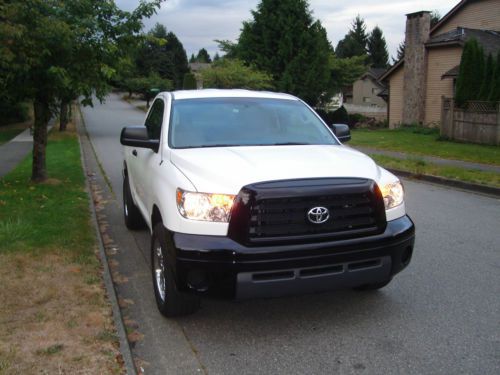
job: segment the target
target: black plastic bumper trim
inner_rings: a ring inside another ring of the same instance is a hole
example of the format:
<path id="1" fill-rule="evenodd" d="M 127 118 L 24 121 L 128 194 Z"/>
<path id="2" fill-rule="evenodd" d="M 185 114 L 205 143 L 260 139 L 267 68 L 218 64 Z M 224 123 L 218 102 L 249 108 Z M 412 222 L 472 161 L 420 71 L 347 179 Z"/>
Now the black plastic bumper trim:
<path id="1" fill-rule="evenodd" d="M 308 293 L 312 293 L 352 287 L 388 280 L 391 276 L 391 265 L 392 261 L 390 256 L 385 256 L 368 262 L 348 263 L 333 265 L 326 267 L 284 270 L 279 272 L 269 272 L 259 273 L 245 272 L 237 274 L 236 287 L 236 299 L 266 298 Z"/>
<path id="2" fill-rule="evenodd" d="M 389 278 L 406 267 L 410 260 L 414 245 L 415 229 L 414 224 L 407 215 L 398 219 L 388 222 L 384 233 L 372 236 L 352 239 L 306 244 L 290 244 L 278 246 L 247 247 L 225 236 L 211 236 L 171 233 L 168 240 L 175 260 L 174 271 L 181 290 L 190 290 L 186 285 L 186 275 L 192 271 L 201 272 L 207 275 L 207 279 L 214 280 L 227 289 L 224 297 L 234 298 L 239 292 L 240 282 L 246 278 L 240 274 L 258 275 L 265 280 L 266 272 L 287 274 L 295 280 L 297 272 L 300 280 L 306 279 L 306 274 L 323 267 L 341 270 L 345 275 L 326 281 L 327 289 L 331 289 L 336 285 L 340 287 L 351 286 L 356 279 L 359 285 L 373 279 L 373 269 L 366 276 L 346 273 L 345 266 L 348 271 L 356 272 L 356 263 L 390 258 L 390 262 L 380 263 L 390 267 Z M 309 282 L 294 281 L 295 284 L 311 287 L 313 292 L 319 288 Z M 297 293 L 302 293 L 302 286 L 297 286 Z M 213 287 L 209 285 L 209 291 L 217 288 L 214 281 Z M 387 278 L 385 273 L 376 276 Z M 294 291 L 294 285 L 290 290 Z"/>

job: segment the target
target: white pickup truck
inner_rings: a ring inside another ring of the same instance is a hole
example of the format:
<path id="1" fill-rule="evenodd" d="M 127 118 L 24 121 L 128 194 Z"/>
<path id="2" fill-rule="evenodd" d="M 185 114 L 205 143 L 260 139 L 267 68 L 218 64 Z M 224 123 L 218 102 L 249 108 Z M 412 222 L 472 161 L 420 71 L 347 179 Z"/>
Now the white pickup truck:
<path id="1" fill-rule="evenodd" d="M 241 299 L 268 297 L 325 291 L 339 288 L 376 289 L 383 287 L 411 261 L 415 232 L 414 224 L 406 214 L 402 186 L 397 177 L 375 164 L 371 158 L 342 144 L 351 138 L 347 125 L 333 125 L 330 129 L 307 104 L 292 95 L 241 90 L 199 90 L 160 93 L 154 100 L 143 125 L 123 128 L 120 141 L 124 145 L 123 200 L 125 223 L 130 230 L 147 226 L 151 233 L 151 265 L 154 291 L 159 310 L 167 317 L 192 313 L 198 309 L 201 296 Z"/>

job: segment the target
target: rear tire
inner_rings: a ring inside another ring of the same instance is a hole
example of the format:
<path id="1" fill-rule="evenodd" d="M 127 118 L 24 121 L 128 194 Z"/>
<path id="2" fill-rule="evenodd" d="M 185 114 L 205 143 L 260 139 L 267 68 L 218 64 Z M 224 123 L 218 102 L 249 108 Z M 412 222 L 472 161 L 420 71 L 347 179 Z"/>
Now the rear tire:
<path id="1" fill-rule="evenodd" d="M 166 230 L 161 222 L 154 226 L 151 242 L 151 264 L 154 293 L 159 311 L 166 317 L 172 317 L 188 315 L 197 311 L 200 307 L 200 298 L 196 296 L 183 293 L 178 291 L 171 265 L 169 263 L 169 258 L 166 240 Z"/>
<path id="2" fill-rule="evenodd" d="M 133 230 L 143 229 L 146 225 L 141 213 L 137 206 L 134 204 L 131 192 L 129 181 L 126 175 L 123 180 L 123 211 L 125 224 L 128 229 Z"/>

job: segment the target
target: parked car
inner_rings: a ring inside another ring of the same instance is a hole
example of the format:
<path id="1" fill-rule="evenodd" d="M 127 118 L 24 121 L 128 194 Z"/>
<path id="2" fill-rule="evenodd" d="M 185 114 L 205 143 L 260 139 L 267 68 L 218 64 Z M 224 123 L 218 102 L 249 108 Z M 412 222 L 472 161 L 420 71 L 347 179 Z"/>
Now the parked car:
<path id="1" fill-rule="evenodd" d="M 124 154 L 123 207 L 126 226 L 132 230 L 147 226 L 151 233 L 151 267 L 154 291 L 159 310 L 168 317 L 192 313 L 198 309 L 202 296 L 242 299 L 280 296 L 325 291 L 339 288 L 378 289 L 388 284 L 394 276 L 410 263 L 414 244 L 414 225 L 405 210 L 403 187 L 397 177 L 375 164 L 371 158 L 342 144 L 351 138 L 348 126 L 336 123 L 331 130 L 307 104 L 292 95 L 241 90 L 194 90 L 161 93 L 155 98 L 143 125 L 123 128 L 121 135 Z"/>

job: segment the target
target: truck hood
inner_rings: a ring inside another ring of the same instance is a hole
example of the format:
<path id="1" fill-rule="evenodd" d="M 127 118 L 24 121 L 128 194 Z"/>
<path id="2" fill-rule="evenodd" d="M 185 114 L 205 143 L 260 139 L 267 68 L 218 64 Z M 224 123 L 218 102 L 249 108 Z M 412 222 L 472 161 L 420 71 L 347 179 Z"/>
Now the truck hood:
<path id="1" fill-rule="evenodd" d="M 381 170 L 372 159 L 365 155 L 348 147 L 340 145 L 295 145 L 289 146 L 227 147 L 187 149 L 171 149 L 170 160 L 191 182 L 198 192 L 237 194 L 242 187 L 252 183 L 275 180 L 328 177 L 353 177 L 368 178 L 376 181 L 380 180 Z"/>

